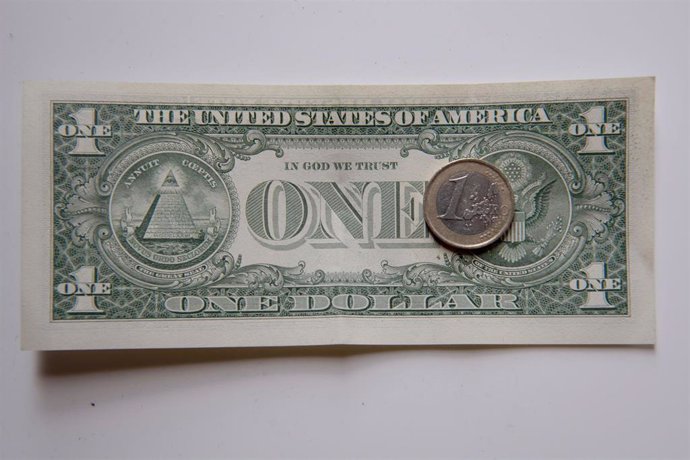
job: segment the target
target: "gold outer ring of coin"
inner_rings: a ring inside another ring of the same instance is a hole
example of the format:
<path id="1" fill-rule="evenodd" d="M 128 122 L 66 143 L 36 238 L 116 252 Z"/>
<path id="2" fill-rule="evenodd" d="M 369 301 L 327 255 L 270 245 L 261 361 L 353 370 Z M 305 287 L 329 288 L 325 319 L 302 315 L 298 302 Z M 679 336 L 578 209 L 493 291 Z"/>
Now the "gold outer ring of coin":
<path id="1" fill-rule="evenodd" d="M 430 180 L 424 195 L 424 214 L 426 222 L 431 232 L 442 242 L 451 247 L 462 249 L 478 249 L 493 243 L 505 233 L 512 223 L 514 214 L 514 196 L 509 181 L 499 169 L 493 165 L 484 161 L 476 159 L 461 159 L 447 164 L 435 173 Z M 497 222 L 479 234 L 473 235 L 463 235 L 452 230 L 440 219 L 437 207 L 437 195 L 442 185 L 446 183 L 449 179 L 461 172 L 476 172 L 490 178 L 497 186 L 501 204 L 499 211 L 499 218 Z"/>

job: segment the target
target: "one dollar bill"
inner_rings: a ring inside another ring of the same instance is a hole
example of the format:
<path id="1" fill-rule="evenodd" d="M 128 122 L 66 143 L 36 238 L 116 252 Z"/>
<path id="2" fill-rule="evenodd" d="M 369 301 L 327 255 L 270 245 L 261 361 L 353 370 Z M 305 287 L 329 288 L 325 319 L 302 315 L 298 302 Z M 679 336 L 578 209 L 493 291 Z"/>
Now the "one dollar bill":
<path id="1" fill-rule="evenodd" d="M 27 349 L 67 349 L 315 345 L 344 344 L 542 344 L 653 343 L 655 338 L 653 264 L 653 170 L 654 79 L 648 78 L 456 86 L 286 87 L 88 83 L 26 83 L 24 89 L 22 292 L 22 346 Z M 424 221 L 424 193 L 430 178 L 446 163 L 461 159 L 478 159 L 496 166 L 510 182 L 516 208 L 509 230 L 491 246 L 474 251 L 452 250 L 437 243 Z"/>

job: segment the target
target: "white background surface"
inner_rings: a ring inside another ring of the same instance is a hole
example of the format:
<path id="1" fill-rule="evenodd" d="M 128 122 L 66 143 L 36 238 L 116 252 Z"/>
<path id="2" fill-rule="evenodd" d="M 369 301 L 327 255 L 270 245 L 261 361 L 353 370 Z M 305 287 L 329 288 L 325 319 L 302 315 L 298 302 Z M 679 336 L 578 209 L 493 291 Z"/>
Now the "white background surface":
<path id="1" fill-rule="evenodd" d="M 335 3 L 285 2 L 266 3 L 166 2 L 0 2 L 0 201 L 1 205 L 0 458 L 462 458 L 689 458 L 688 306 L 688 86 L 689 22 L 688 3 L 562 2 Z M 19 352 L 20 164 L 21 80 L 39 79 L 289 84 L 461 83 L 638 76 L 657 75 L 656 158 L 656 260 L 658 343 L 656 347 L 468 347 L 425 349 L 385 349 L 185 350 L 112 352 L 39 353 Z"/>

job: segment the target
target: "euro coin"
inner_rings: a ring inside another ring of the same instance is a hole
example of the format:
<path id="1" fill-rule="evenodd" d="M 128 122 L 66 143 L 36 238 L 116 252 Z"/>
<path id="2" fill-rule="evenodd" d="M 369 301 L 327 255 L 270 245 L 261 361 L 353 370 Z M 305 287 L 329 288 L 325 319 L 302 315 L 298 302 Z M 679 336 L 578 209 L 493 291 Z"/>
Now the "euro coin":
<path id="1" fill-rule="evenodd" d="M 491 244 L 501 237 L 511 224 L 514 213 L 514 195 L 508 180 L 496 167 L 484 161 L 476 159 L 462 159 L 450 163 L 441 168 L 431 179 L 424 195 L 424 212 L 426 222 L 431 232 L 444 244 L 458 249 L 478 249 Z"/>

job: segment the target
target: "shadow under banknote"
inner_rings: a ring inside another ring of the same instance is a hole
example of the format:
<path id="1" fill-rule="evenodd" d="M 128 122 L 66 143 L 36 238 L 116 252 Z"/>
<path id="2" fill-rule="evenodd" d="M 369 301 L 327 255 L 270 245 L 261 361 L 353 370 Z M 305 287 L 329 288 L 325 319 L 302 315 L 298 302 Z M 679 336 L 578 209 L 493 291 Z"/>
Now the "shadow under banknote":
<path id="1" fill-rule="evenodd" d="M 41 352 L 38 369 L 40 376 L 47 377 L 76 374 L 82 374 L 176 366 L 188 366 L 246 360 L 273 360 L 309 358 L 337 360 L 380 353 L 393 354 L 414 352 L 434 354 L 443 353 L 475 353 L 516 352 L 526 349 L 554 348 L 554 345 L 528 345 L 520 346 L 496 345 L 487 346 L 467 345 L 455 346 L 348 346 L 282 347 L 175 349 L 112 350 L 62 351 Z M 655 347 L 651 345 L 622 346 L 631 349 L 647 350 L 652 353 Z M 592 345 L 585 348 L 607 349 L 620 347 L 623 345 Z M 555 346 L 560 349 L 582 349 L 582 346 Z"/>

